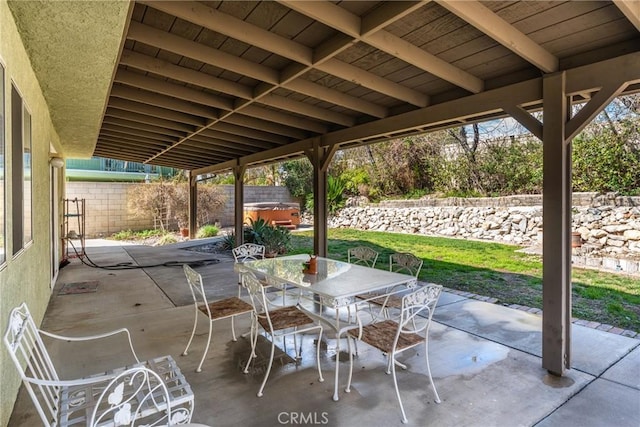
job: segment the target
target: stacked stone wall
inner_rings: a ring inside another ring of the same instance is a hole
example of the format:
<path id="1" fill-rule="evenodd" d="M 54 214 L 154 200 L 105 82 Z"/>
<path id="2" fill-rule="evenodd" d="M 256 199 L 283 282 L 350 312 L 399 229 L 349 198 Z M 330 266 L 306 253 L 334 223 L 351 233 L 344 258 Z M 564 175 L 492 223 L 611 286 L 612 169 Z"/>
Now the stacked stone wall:
<path id="1" fill-rule="evenodd" d="M 477 206 L 460 206 L 460 201 L 465 200 L 464 204 L 472 204 L 470 199 L 454 199 L 454 206 L 445 204 L 447 199 L 420 201 L 393 201 L 377 204 L 362 204 L 345 208 L 329 219 L 329 227 L 395 232 L 480 240 L 527 246 L 540 246 L 543 234 L 542 205 L 526 206 L 518 203 L 525 201 L 536 201 L 535 197 L 498 198 L 475 199 Z M 636 274 L 640 269 L 640 198 L 593 197 L 589 196 L 581 199 L 590 201 L 588 206 L 574 205 L 572 215 L 572 231 L 579 234 L 580 247 L 574 250 L 574 262 L 595 267 L 603 267 Z M 505 206 L 508 200 L 514 201 L 515 206 Z"/>

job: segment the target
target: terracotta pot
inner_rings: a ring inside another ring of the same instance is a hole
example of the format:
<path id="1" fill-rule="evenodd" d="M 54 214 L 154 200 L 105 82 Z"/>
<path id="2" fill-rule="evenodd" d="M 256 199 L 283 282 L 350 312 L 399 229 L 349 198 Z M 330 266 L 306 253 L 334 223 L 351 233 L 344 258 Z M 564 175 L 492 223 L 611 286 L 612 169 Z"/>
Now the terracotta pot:
<path id="1" fill-rule="evenodd" d="M 180 232 L 182 237 L 188 237 L 189 235 L 189 229 L 187 228 L 180 228 Z"/>
<path id="2" fill-rule="evenodd" d="M 580 233 L 578 232 L 573 232 L 572 235 L 571 246 L 574 248 L 581 247 L 582 245 L 582 238 Z"/>

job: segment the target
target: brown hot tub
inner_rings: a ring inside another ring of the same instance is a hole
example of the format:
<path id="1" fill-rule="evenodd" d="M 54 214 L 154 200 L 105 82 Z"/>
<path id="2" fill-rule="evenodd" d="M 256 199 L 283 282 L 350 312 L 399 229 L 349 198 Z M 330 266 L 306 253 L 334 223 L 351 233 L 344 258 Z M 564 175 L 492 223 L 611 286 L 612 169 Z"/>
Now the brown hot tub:
<path id="1" fill-rule="evenodd" d="M 244 204 L 244 222 L 249 223 L 260 218 L 273 225 L 279 225 L 291 228 L 296 228 L 300 223 L 300 208 L 298 203 L 261 202 L 259 203 L 248 203 Z"/>

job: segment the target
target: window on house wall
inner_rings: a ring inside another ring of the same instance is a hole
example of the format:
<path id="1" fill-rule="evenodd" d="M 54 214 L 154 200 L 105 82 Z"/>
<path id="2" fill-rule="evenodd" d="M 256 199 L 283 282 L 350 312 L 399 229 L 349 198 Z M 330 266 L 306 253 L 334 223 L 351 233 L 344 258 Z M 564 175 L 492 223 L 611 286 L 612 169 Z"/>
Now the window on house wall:
<path id="1" fill-rule="evenodd" d="M 32 140 L 31 115 L 25 106 L 23 109 L 23 169 L 23 199 L 24 203 L 23 210 L 23 245 L 27 245 L 33 240 L 32 225 L 32 177 L 33 173 L 32 160 Z"/>
<path id="2" fill-rule="evenodd" d="M 31 143 L 31 116 L 24 104 L 21 96 L 16 87 L 12 84 L 11 97 L 11 142 L 12 152 L 11 156 L 12 220 L 12 251 L 14 255 L 24 248 L 32 239 L 31 200 L 31 183 L 32 161 L 31 154 L 32 150 Z"/>
<path id="3" fill-rule="evenodd" d="M 6 252 L 5 239 L 5 146 L 4 142 L 5 134 L 5 111 L 4 70 L 3 66 L 0 62 L 0 194 L 0 261 L 0 265 L 6 261 L 5 250 Z"/>

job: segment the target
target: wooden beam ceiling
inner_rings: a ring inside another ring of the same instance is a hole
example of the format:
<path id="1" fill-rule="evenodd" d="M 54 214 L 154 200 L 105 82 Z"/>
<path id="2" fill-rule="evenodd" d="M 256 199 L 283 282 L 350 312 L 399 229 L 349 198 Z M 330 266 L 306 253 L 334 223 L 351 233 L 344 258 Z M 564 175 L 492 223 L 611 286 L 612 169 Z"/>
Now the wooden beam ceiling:
<path id="1" fill-rule="evenodd" d="M 240 164 L 247 165 L 296 156 L 309 149 L 309 141 L 319 140 L 323 146 L 351 146 L 511 114 L 526 122 L 535 134 L 541 126 L 527 112 L 538 100 L 529 82 L 541 75 L 565 70 L 569 64 L 588 65 L 640 51 L 638 2 L 621 0 L 585 3 L 452 1 L 448 0 L 346 2 L 314 1 L 242 2 L 136 1 L 105 112 L 96 153 L 117 153 L 118 143 L 127 144 L 120 156 L 134 156 L 136 140 L 140 149 L 134 158 L 149 163 L 179 165 L 198 170 L 210 170 Z M 603 86 L 601 77 L 581 76 L 582 95 L 605 99 L 630 88 Z"/>

